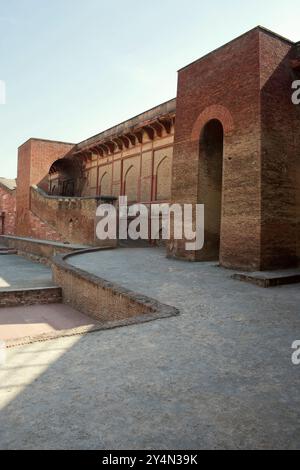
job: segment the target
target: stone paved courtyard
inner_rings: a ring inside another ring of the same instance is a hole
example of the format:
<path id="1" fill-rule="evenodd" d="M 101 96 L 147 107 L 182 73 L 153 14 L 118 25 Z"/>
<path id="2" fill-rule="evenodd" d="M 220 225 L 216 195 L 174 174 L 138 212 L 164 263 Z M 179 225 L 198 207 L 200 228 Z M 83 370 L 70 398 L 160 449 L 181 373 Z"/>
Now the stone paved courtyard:
<path id="1" fill-rule="evenodd" d="M 300 368 L 291 364 L 292 342 L 300 337 L 300 289 L 298 285 L 264 289 L 232 280 L 230 272 L 217 267 L 215 263 L 191 264 L 179 261 L 165 259 L 163 251 L 151 249 L 122 249 L 70 258 L 70 263 L 134 290 L 175 306 L 181 310 L 181 316 L 146 324 L 90 334 L 82 337 L 67 338 L 8 350 L 6 363 L 0 370 L 0 449 L 7 449 L 142 449 L 269 448 L 300 449 Z"/>

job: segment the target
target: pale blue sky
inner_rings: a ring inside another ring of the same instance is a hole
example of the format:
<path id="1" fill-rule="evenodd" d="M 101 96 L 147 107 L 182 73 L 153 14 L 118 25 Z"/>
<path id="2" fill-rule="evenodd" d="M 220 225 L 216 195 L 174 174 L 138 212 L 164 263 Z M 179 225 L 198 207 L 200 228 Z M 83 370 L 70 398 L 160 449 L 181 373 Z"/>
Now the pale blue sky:
<path id="1" fill-rule="evenodd" d="M 0 0 L 0 79 L 5 80 L 7 89 L 7 104 L 0 107 L 0 176 L 16 177 L 17 147 L 30 137 L 36 137 L 74 142 L 78 142 L 160 103 L 176 96 L 177 70 L 192 61 L 259 24 L 275 31 L 293 40 L 300 40 L 300 0 L 211 0 L 154 0 L 150 2 L 143 0 Z"/>

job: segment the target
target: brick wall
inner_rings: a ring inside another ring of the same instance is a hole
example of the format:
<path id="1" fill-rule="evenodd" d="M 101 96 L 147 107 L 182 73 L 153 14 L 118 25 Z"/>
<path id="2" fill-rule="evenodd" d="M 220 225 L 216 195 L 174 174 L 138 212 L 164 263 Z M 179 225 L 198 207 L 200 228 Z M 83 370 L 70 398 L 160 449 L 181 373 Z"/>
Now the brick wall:
<path id="1" fill-rule="evenodd" d="M 300 210 L 299 199 L 297 204 L 297 196 L 300 180 L 296 178 L 300 167 L 299 155 L 300 143 L 300 106 L 295 106 L 291 101 L 292 89 L 292 81 L 296 79 L 290 67 L 290 60 L 292 51 L 290 43 L 279 40 L 271 35 L 260 33 L 260 65 L 261 109 L 261 172 L 261 191 L 262 213 L 261 238 L 261 263 L 264 268 L 289 267 L 297 264 L 297 237 L 299 233 L 299 225 L 297 235 L 297 219 Z"/>
<path id="2" fill-rule="evenodd" d="M 172 198 L 175 202 L 188 203 L 204 203 L 209 189 L 207 168 L 204 162 L 204 155 L 200 153 L 200 136 L 205 125 L 209 120 L 216 119 L 220 121 L 224 130 L 223 183 L 223 199 L 220 259 L 223 265 L 233 267 L 258 267 L 260 263 L 260 142 L 259 111 L 259 32 L 254 30 L 185 68 L 179 71 L 173 173 Z M 194 253 L 185 251 L 184 242 L 171 241 L 168 254 L 197 260 L 210 259 L 210 233 L 206 231 L 206 241 L 204 250 Z M 210 223 L 206 217 L 206 227 Z"/>
<path id="3" fill-rule="evenodd" d="M 96 199 L 72 198 L 46 198 L 31 187 L 35 185 L 46 191 L 58 188 L 58 175 L 48 176 L 49 169 L 56 160 L 64 156 L 72 148 L 67 144 L 30 139 L 19 150 L 17 202 L 17 212 L 18 216 L 17 235 L 55 241 L 67 241 L 71 243 L 80 243 L 93 245 L 98 244 L 94 237 L 95 230 L 94 226 L 97 204 Z M 81 193 L 83 197 L 91 197 L 100 194 L 107 196 L 111 195 L 118 196 L 125 193 L 128 197 L 130 203 L 138 202 L 165 201 L 171 200 L 171 174 L 173 151 L 173 127 L 169 133 L 163 131 L 161 136 L 154 136 L 152 141 L 145 131 L 141 143 L 125 148 L 121 151 L 116 149 L 114 155 L 107 157 L 92 157 L 83 164 L 83 188 Z M 80 187 L 82 183 L 75 181 L 75 187 Z"/>
<path id="4" fill-rule="evenodd" d="M 216 119 L 222 124 L 224 132 L 223 165 L 223 178 L 219 260 L 224 267 L 257 270 L 290 266 L 295 263 L 296 245 L 296 184 L 295 143 L 299 141 L 299 111 L 291 108 L 291 70 L 287 59 L 292 44 L 260 28 L 256 28 L 180 71 L 179 70 L 172 189 L 172 201 L 184 203 L 207 203 L 212 196 L 210 182 L 211 168 L 205 160 L 205 154 L 201 148 L 200 141 L 204 127 L 210 120 Z M 172 240 L 168 249 L 169 256 L 176 256 L 194 260 L 211 259 L 210 245 L 214 236 L 209 229 L 211 224 L 209 218 L 212 211 L 207 211 L 205 223 L 206 229 L 204 250 L 195 253 L 185 251 L 185 242 Z"/>
<path id="5" fill-rule="evenodd" d="M 161 303 L 155 300 L 128 290 L 117 285 L 78 269 L 68 264 L 66 256 L 58 256 L 54 258 L 52 266 L 54 282 L 62 288 L 63 296 L 63 302 L 84 313 L 95 319 L 101 323 L 118 326 L 137 322 L 150 321 L 160 318 L 165 318 L 179 314 L 179 311 L 173 307 Z"/>
<path id="6" fill-rule="evenodd" d="M 64 157 L 73 147 L 73 144 L 69 144 L 35 139 L 30 139 L 19 148 L 18 157 L 18 166 L 17 189 L 16 200 L 17 198 L 17 215 L 16 234 L 19 236 L 32 236 L 32 228 L 37 228 L 37 224 L 36 219 L 30 216 L 30 189 L 31 185 L 38 185 L 47 190 L 48 188 L 48 173 L 53 163 L 60 158 Z M 51 239 L 52 227 L 49 227 L 49 239 Z M 43 232 L 39 238 L 45 237 L 44 230 Z M 32 227 L 32 221 L 35 225 Z"/>
<path id="7" fill-rule="evenodd" d="M 72 245 L 64 244 L 60 244 L 39 240 L 33 240 L 16 237 L 10 237 L 9 236 L 0 238 L 0 243 L 2 243 L 9 248 L 17 250 L 18 254 L 27 258 L 33 261 L 41 262 L 44 264 L 51 264 L 52 257 L 58 254 L 70 253 L 75 251 L 77 249 L 83 249 L 85 245 L 75 247 Z"/>
<path id="8" fill-rule="evenodd" d="M 89 199 L 77 198 L 54 198 L 45 196 L 36 189 L 31 188 L 31 212 L 41 220 L 45 221 L 47 225 L 48 236 L 44 239 L 50 239 L 49 234 L 50 226 L 60 235 L 61 239 L 73 243 L 78 243 L 92 245 L 96 244 L 95 235 L 95 226 L 96 210 L 98 205 L 97 200 L 93 198 Z M 37 238 L 40 238 L 41 233 L 38 228 L 35 233 Z"/>
<path id="9" fill-rule="evenodd" d="M 62 299 L 62 293 L 61 288 L 57 287 L 51 287 L 47 288 L 41 288 L 29 289 L 10 291 L 11 290 L 4 291 L 0 291 L 0 309 L 3 308 L 14 307 L 24 305 L 39 305 L 57 303 L 61 303 Z"/>
<path id="10" fill-rule="evenodd" d="M 0 184 L 0 234 L 13 235 L 15 234 L 16 214 L 16 191 L 11 191 Z M 2 212 L 4 214 L 2 218 L 1 216 Z M 3 228 L 3 234 L 2 231 L 2 226 Z"/>
<path id="11" fill-rule="evenodd" d="M 57 242 L 64 242 L 68 240 L 59 233 L 56 228 L 52 227 L 49 223 L 44 221 L 37 215 L 30 210 L 28 213 L 28 236 L 36 239 L 43 240 L 47 240 Z"/>

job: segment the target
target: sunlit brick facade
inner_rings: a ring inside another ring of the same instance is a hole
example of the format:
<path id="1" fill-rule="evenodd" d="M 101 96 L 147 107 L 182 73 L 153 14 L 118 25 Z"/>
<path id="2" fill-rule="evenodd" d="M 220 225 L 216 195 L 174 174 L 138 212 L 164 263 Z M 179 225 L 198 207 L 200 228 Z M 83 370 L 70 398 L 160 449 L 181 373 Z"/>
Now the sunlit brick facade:
<path id="1" fill-rule="evenodd" d="M 174 202 L 182 204 L 205 204 L 205 248 L 198 252 L 188 252 L 185 248 L 185 240 L 169 240 L 167 252 L 169 256 L 195 261 L 208 260 L 219 260 L 224 267 L 260 270 L 298 265 L 300 257 L 300 107 L 293 104 L 291 98 L 292 81 L 300 78 L 300 51 L 296 44 L 261 27 L 257 27 L 179 71 L 177 97 L 78 144 L 69 144 L 36 139 L 31 139 L 19 148 L 16 235 L 63 241 L 95 244 L 94 223 L 95 207 L 104 200 L 114 202 L 121 195 L 127 196 L 130 204 L 141 202 L 150 205 L 157 202 Z"/>

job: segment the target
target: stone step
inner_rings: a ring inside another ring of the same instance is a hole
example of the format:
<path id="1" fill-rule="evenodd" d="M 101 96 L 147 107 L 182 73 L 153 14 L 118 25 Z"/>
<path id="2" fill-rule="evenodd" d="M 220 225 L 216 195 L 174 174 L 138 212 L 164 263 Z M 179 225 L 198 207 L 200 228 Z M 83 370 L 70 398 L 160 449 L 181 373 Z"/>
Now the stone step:
<path id="1" fill-rule="evenodd" d="M 254 284 L 260 287 L 268 288 L 292 284 L 300 283 L 300 269 L 296 269 L 292 270 L 287 268 L 286 270 L 276 271 L 245 273 L 246 272 L 239 273 L 235 273 L 232 277 L 233 279 Z"/>
<path id="2" fill-rule="evenodd" d="M 58 303 L 62 303 L 62 289 L 55 286 L 53 287 L 27 288 L 11 290 L 10 289 L 4 290 L 0 290 L 0 309 L 3 308 L 20 306 L 29 305 L 41 305 Z"/>

